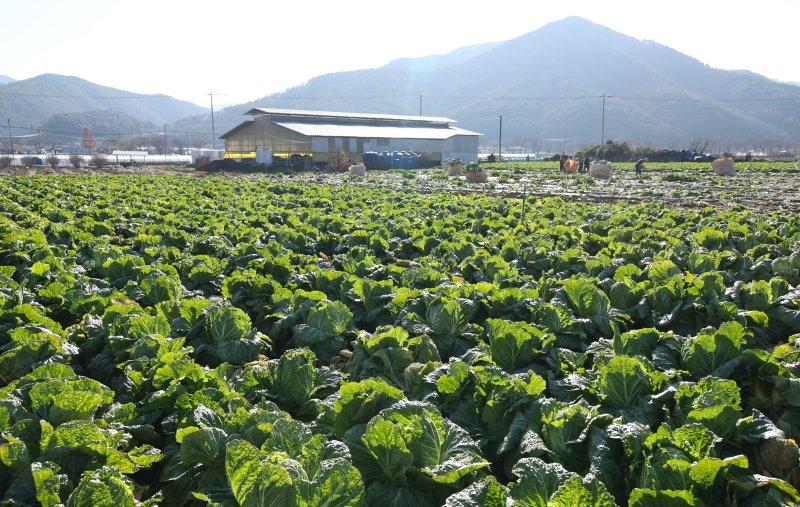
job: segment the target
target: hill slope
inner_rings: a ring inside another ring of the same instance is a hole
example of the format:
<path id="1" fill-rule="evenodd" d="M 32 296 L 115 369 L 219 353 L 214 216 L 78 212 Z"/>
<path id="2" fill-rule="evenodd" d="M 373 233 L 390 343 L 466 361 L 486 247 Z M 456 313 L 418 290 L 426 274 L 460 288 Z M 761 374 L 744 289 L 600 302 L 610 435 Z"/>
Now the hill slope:
<path id="1" fill-rule="evenodd" d="M 139 120 L 157 125 L 162 125 L 184 117 L 202 112 L 204 108 L 188 102 L 161 95 L 143 95 L 103 86 L 76 77 L 51 74 L 45 74 L 29 79 L 9 82 L 0 86 L 0 117 L 9 118 L 12 124 L 24 126 L 45 124 L 53 115 L 71 113 L 84 113 L 94 111 L 115 111 Z"/>
<path id="2" fill-rule="evenodd" d="M 550 24 L 512 40 L 460 49 L 447 55 L 393 61 L 381 68 L 323 75 L 303 85 L 239 106 L 228 107 L 216 116 L 218 135 L 244 120 L 242 113 L 253 107 L 263 106 L 397 114 L 418 114 L 421 92 L 424 115 L 446 116 L 460 120 L 459 126 L 485 133 L 487 141 L 497 137 L 498 115 L 503 115 L 503 144 L 525 139 L 531 142 L 551 138 L 570 139 L 579 145 L 600 142 L 603 127 L 605 137 L 663 146 L 684 144 L 700 138 L 725 143 L 769 141 L 788 142 L 800 138 L 800 88 L 744 71 L 725 71 L 712 68 L 695 59 L 652 41 L 641 41 L 575 16 Z M 203 117 L 194 117 L 189 123 L 203 122 Z M 603 95 L 607 95 L 603 122 Z"/>

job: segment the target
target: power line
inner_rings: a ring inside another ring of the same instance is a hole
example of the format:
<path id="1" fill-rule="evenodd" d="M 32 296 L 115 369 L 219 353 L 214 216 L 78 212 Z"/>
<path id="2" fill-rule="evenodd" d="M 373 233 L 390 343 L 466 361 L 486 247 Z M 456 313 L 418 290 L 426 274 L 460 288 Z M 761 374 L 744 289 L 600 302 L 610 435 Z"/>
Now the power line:
<path id="1" fill-rule="evenodd" d="M 677 97 L 647 97 L 625 96 L 605 94 L 605 97 L 618 100 L 630 100 L 660 102 L 777 102 L 800 101 L 800 96 L 795 97 L 753 98 L 699 98 Z M 457 96 L 439 95 L 444 97 L 462 99 L 500 100 L 511 101 L 555 101 L 578 100 L 595 100 L 604 96 L 574 96 L 552 97 L 508 97 L 486 96 Z"/>
<path id="2" fill-rule="evenodd" d="M 344 100 L 366 100 L 379 99 L 400 98 L 404 99 L 409 98 L 416 98 L 418 94 L 407 94 L 402 95 L 375 95 L 369 96 L 365 95 L 361 96 L 282 96 L 275 96 L 271 98 L 271 102 L 290 100 L 325 100 L 329 99 Z"/>
<path id="3" fill-rule="evenodd" d="M 551 97 L 520 97 L 498 96 L 487 96 L 489 95 L 477 96 L 451 95 L 442 95 L 442 96 L 455 99 L 468 99 L 491 100 L 518 101 L 552 101 L 575 100 L 583 100 L 596 99 L 598 96 L 573 96 Z"/>
<path id="4" fill-rule="evenodd" d="M 130 136 L 145 135 L 159 135 L 163 134 L 163 130 L 149 130 L 145 131 L 123 132 L 118 131 L 110 132 L 92 132 L 93 136 L 98 137 Z M 41 130 L 41 134 L 79 135 L 83 132 L 82 128 L 75 131 L 46 130 L 38 128 L 13 125 L 9 126 L 16 130 L 20 129 L 35 132 Z M 180 130 L 180 133 L 196 135 L 208 135 L 209 131 L 200 132 Z M 21 136 L 13 136 L 16 137 L 26 137 L 25 135 Z"/>
<path id="5" fill-rule="evenodd" d="M 646 97 L 611 95 L 605 97 L 620 100 L 631 100 L 661 102 L 777 102 L 800 101 L 800 97 L 746 98 L 716 98 L 712 97 L 706 98 L 672 97 Z M 555 101 L 578 100 L 595 100 L 599 96 L 594 96 L 526 97 L 494 96 L 484 95 L 456 95 L 436 94 L 440 98 L 482 100 L 525 101 Z M 365 96 L 357 97 L 353 96 L 347 97 L 282 97 L 281 100 L 319 100 L 332 99 L 343 100 L 393 98 L 408 98 L 412 95 L 404 95 L 402 96 Z"/>
<path id="6" fill-rule="evenodd" d="M 476 121 L 490 121 L 498 120 L 499 117 L 495 115 L 495 116 L 482 117 L 472 118 L 462 119 L 458 120 L 461 122 Z"/>
<path id="7" fill-rule="evenodd" d="M 615 99 L 624 100 L 675 102 L 772 102 L 799 101 L 800 97 L 730 98 L 700 97 L 696 98 L 684 97 L 663 97 L 614 95 Z M 436 93 L 437 98 L 521 101 L 552 101 L 575 100 L 587 100 L 596 99 L 597 95 L 553 96 L 500 96 L 478 95 L 451 95 Z M 165 94 L 135 95 L 104 96 L 82 95 L 61 95 L 9 92 L 0 91 L 0 95 L 51 98 L 92 99 L 112 100 L 117 99 L 131 99 L 174 98 Z M 343 96 L 275 96 L 269 102 L 292 100 L 300 100 L 321 101 L 333 99 L 338 100 L 367 100 L 384 99 L 417 98 L 419 94 L 406 94 L 402 95 L 365 95 Z M 221 95 L 216 92 L 212 95 Z"/>
<path id="8" fill-rule="evenodd" d="M 464 100 L 530 101 L 556 101 L 593 100 L 602 99 L 605 111 L 605 100 L 674 103 L 771 103 L 800 101 L 800 97 L 771 97 L 767 98 L 743 97 L 738 98 L 664 97 L 611 95 L 605 93 L 599 96 L 587 96 L 581 95 L 553 97 L 540 96 L 536 97 L 514 97 L 470 95 L 450 95 L 436 94 L 437 99 L 446 98 Z M 0 92 L 0 97 L 4 95 L 17 96 L 64 98 L 109 99 L 140 99 L 169 97 L 163 94 L 149 95 L 90 96 L 36 94 Z M 281 100 L 324 100 L 329 99 L 346 100 L 407 98 L 415 96 L 407 93 L 407 95 L 388 95 L 324 97 L 280 97 Z M 165 131 L 150 131 L 120 132 L 92 132 L 97 137 L 160 135 Z M 221 95 L 210 91 L 211 109 L 211 126 L 212 146 L 216 144 L 215 126 L 213 104 L 213 95 Z M 82 131 L 66 131 L 48 130 L 41 133 L 71 136 L 80 136 Z M 41 129 L 19 126 L 13 126 L 8 121 L 9 137 L 33 137 L 31 136 L 11 136 L 11 128 L 34 132 Z M 487 116 L 459 120 L 463 122 L 486 121 L 496 121 L 498 116 Z M 186 135 L 207 136 L 209 131 L 192 131 L 180 130 Z M 604 138 L 604 118 L 601 130 L 601 139 Z"/>
<path id="9" fill-rule="evenodd" d="M 139 99 L 162 98 L 173 98 L 165 94 L 137 95 L 104 96 L 76 95 L 60 95 L 42 94 L 26 93 L 8 92 L 0 91 L 0 95 L 33 97 L 46 98 L 59 98 L 82 99 Z"/>
<path id="10" fill-rule="evenodd" d="M 625 96 L 614 96 L 610 98 L 626 100 L 635 100 L 657 102 L 777 102 L 796 101 L 800 100 L 800 97 L 785 97 L 763 98 L 681 98 L 659 97 L 647 97 Z"/>

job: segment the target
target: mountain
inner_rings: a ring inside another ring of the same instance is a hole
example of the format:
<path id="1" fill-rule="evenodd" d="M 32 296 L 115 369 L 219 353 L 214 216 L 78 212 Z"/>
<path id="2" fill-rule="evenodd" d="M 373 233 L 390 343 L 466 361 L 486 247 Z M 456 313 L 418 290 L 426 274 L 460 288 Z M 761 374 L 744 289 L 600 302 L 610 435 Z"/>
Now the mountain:
<path id="1" fill-rule="evenodd" d="M 777 82 L 751 72 L 719 70 L 656 42 L 639 40 L 578 17 L 569 17 L 508 41 L 464 48 L 445 55 L 396 60 L 380 68 L 328 74 L 315 78 L 300 86 L 216 113 L 217 135 L 245 120 L 243 113 L 253 107 L 275 107 L 397 114 L 419 114 L 421 93 L 423 115 L 444 116 L 460 120 L 458 126 L 484 133 L 486 143 L 499 136 L 498 116 L 502 115 L 504 145 L 525 140 L 531 144 L 548 139 L 566 139 L 579 146 L 610 138 L 657 146 L 682 146 L 700 139 L 717 142 L 720 149 L 729 149 L 738 143 L 793 142 L 800 138 L 800 87 Z"/>
<path id="2" fill-rule="evenodd" d="M 16 81 L 16 80 L 8 76 L 4 75 L 0 75 L 0 85 L 3 85 L 12 82 Z"/>
<path id="3" fill-rule="evenodd" d="M 434 55 L 415 58 L 405 58 L 394 60 L 385 65 L 384 68 L 390 68 L 401 69 L 413 72 L 433 71 L 445 67 L 468 61 L 503 43 L 501 41 L 463 47 L 443 55 Z"/>
<path id="4" fill-rule="evenodd" d="M 186 101 L 182 101 L 163 95 L 150 95 L 138 94 L 99 85 L 76 77 L 51 74 L 45 74 L 33 78 L 10 82 L 0 85 L 0 117 L 9 119 L 12 125 L 24 127 L 31 125 L 38 127 L 50 122 L 54 115 L 91 113 L 101 111 L 106 113 L 93 116 L 109 118 L 109 112 L 118 116 L 114 123 L 128 125 L 136 121 L 161 126 L 179 119 L 202 112 L 204 108 Z"/>
<path id="5" fill-rule="evenodd" d="M 162 132 L 162 126 L 156 126 L 152 122 L 139 120 L 127 114 L 109 110 L 94 110 L 89 112 L 56 114 L 40 125 L 42 130 L 47 133 L 47 143 L 69 142 L 82 133 L 85 127 L 89 127 L 94 136 L 103 137 L 119 140 L 122 134 L 129 133 L 147 133 L 152 136 L 154 132 Z"/>

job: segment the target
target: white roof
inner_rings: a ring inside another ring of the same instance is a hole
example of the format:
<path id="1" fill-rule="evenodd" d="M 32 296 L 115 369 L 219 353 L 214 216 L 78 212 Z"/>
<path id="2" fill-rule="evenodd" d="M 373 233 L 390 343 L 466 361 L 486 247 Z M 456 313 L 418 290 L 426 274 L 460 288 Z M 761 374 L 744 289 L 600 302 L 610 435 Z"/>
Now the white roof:
<path id="1" fill-rule="evenodd" d="M 326 111 L 271 108 L 253 108 L 244 114 L 253 115 L 266 114 L 280 116 L 300 116 L 311 117 L 334 118 L 368 119 L 379 120 L 397 120 L 432 123 L 455 123 L 456 120 L 444 117 L 417 116 L 401 115 L 358 113 Z"/>
<path id="2" fill-rule="evenodd" d="M 370 125 L 333 124 L 290 122 L 272 122 L 278 125 L 307 136 L 330 137 L 382 138 L 445 140 L 457 135 L 466 135 L 477 136 L 482 134 L 455 127 L 440 128 L 424 127 L 406 127 Z"/>

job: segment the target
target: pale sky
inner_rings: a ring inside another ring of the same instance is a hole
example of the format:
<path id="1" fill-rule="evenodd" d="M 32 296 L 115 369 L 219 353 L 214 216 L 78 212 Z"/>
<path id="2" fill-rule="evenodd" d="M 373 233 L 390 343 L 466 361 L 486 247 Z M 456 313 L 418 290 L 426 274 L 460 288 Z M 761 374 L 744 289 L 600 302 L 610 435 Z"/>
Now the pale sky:
<path id="1" fill-rule="evenodd" d="M 380 67 L 393 59 L 446 53 L 463 46 L 511 39 L 573 14 L 635 38 L 656 41 L 718 69 L 745 69 L 776 80 L 800 82 L 800 0 L 605 0 L 516 1 L 506 0 L 407 0 L 395 2 L 358 0 L 226 1 L 192 0 L 0 0 L 4 47 L 0 61 L 0 73 L 19 80 L 45 73 L 73 75 L 99 84 L 137 93 L 164 94 L 208 107 L 210 91 L 214 93 L 214 106 L 247 102 L 298 85 L 325 73 Z"/>

